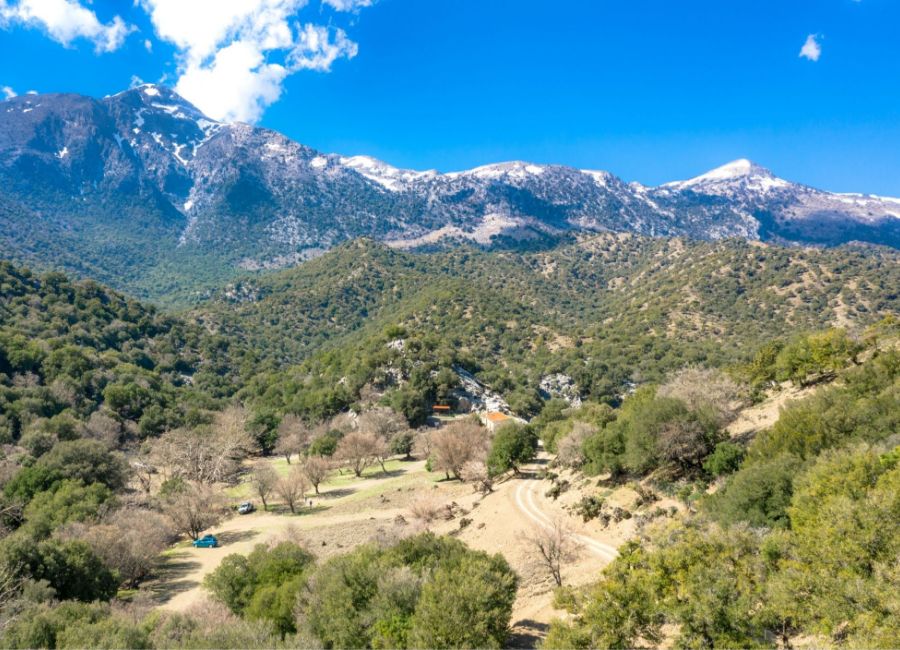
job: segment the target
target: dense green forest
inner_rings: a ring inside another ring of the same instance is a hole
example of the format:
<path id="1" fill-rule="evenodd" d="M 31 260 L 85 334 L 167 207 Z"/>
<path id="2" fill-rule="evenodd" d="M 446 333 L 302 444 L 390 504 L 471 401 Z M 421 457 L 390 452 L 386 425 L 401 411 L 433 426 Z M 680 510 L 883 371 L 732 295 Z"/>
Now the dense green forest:
<path id="1" fill-rule="evenodd" d="M 539 393 L 540 378 L 558 372 L 571 377 L 583 398 L 616 404 L 628 385 L 660 380 L 668 372 L 692 363 L 718 367 L 746 361 L 765 342 L 835 325 L 854 329 L 900 310 L 900 269 L 895 251 L 855 248 L 813 250 L 781 248 L 738 241 L 711 243 L 606 234 L 544 252 L 522 253 L 457 250 L 424 255 L 399 252 L 367 240 L 354 241 L 297 268 L 234 286 L 195 315 L 212 330 L 236 339 L 266 357 L 274 371 L 258 375 L 242 396 L 262 411 L 291 411 L 316 420 L 354 404 L 365 387 L 396 392 L 391 401 L 414 422 L 448 389 L 446 372 L 457 365 L 506 398 L 513 410 L 529 417 L 538 413 L 547 395 Z M 408 381 L 403 387 L 393 386 L 396 369 Z M 387 346 L 401 338 L 403 350 Z"/>
<path id="2" fill-rule="evenodd" d="M 236 391 L 241 364 L 253 362 L 225 337 L 211 335 L 199 327 L 122 296 L 90 281 L 72 282 L 59 273 L 37 274 L 0 262 L 0 435 L 5 444 L 25 440 L 37 445 L 53 444 L 52 438 L 77 437 L 76 430 L 95 421 L 118 432 L 116 443 L 124 443 L 177 427 L 198 410 L 220 408 L 223 400 Z"/>

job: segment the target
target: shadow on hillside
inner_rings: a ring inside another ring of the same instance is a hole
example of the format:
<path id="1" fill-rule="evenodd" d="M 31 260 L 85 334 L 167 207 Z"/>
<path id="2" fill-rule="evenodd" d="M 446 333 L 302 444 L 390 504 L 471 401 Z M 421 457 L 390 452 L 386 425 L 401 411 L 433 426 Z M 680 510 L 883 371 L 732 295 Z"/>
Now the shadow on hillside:
<path id="1" fill-rule="evenodd" d="M 538 478 L 540 474 L 546 470 L 549 463 L 548 459 L 536 459 L 531 462 L 529 467 L 525 468 L 521 468 L 519 473 L 518 478 L 530 479 L 534 479 Z"/>
<path id="2" fill-rule="evenodd" d="M 161 563 L 156 572 L 156 579 L 146 584 L 144 590 L 149 593 L 154 600 L 161 604 L 166 603 L 178 594 L 197 587 L 199 583 L 194 580 L 185 580 L 185 576 L 195 571 L 200 567 L 200 563 L 190 558 L 189 553 L 185 550 L 169 554 L 165 561 Z"/>
<path id="3" fill-rule="evenodd" d="M 518 622 L 506 642 L 506 647 L 516 649 L 527 649 L 536 648 L 538 644 L 546 634 L 549 628 L 548 624 L 539 622 L 529 619 L 525 619 Z"/>
<path id="4" fill-rule="evenodd" d="M 318 498 L 314 500 L 314 507 L 310 507 L 306 501 L 296 504 L 296 512 L 291 512 L 290 508 L 286 505 L 281 504 L 269 507 L 268 513 L 274 514 L 297 517 L 321 513 L 331 509 L 332 506 L 316 504 Z M 324 497 L 324 494 L 320 496 Z"/>
<path id="5" fill-rule="evenodd" d="M 403 475 L 407 473 L 407 469 L 401 468 L 393 470 L 385 471 L 380 471 L 373 473 L 367 475 L 362 478 L 366 479 L 376 479 L 395 478 Z"/>
<path id="6" fill-rule="evenodd" d="M 216 535 L 221 547 L 224 546 L 251 539 L 259 534 L 259 532 L 255 530 L 246 530 L 244 531 L 229 531 L 220 533 Z"/>
<path id="7" fill-rule="evenodd" d="M 334 489 L 329 489 L 320 493 L 312 498 L 316 499 L 334 499 L 348 496 L 356 492 L 357 490 L 353 488 L 336 488 Z"/>

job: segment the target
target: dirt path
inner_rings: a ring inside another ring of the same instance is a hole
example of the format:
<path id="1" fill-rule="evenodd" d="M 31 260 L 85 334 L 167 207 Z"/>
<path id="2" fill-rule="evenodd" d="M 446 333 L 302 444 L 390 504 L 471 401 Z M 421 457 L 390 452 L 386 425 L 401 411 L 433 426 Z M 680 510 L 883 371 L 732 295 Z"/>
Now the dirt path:
<path id="1" fill-rule="evenodd" d="M 466 511 L 465 517 L 469 523 L 461 530 L 459 520 L 446 522 L 435 528 L 436 533 L 453 534 L 472 548 L 492 553 L 501 553 L 520 577 L 520 584 L 511 619 L 512 634 L 510 645 L 519 648 L 534 647 L 546 634 L 551 620 L 566 617 L 566 612 L 555 609 L 552 604 L 555 584 L 546 568 L 537 558 L 530 538 L 538 527 L 549 527 L 555 519 L 561 519 L 574 529 L 582 546 L 579 558 L 563 567 L 563 584 L 577 587 L 596 582 L 603 568 L 616 556 L 615 548 L 631 535 L 629 521 L 605 529 L 597 522 L 583 523 L 566 509 L 566 504 L 578 500 L 582 494 L 596 493 L 597 489 L 593 482 L 582 486 L 573 486 L 564 498 L 555 501 L 545 496 L 552 482 L 538 477 L 550 458 L 542 452 L 536 463 L 522 468 L 522 476 L 510 478 L 497 484 L 493 492 L 483 498 L 473 494 L 457 499 L 457 503 Z"/>
<path id="2" fill-rule="evenodd" d="M 534 480 L 521 480 L 515 491 L 515 504 L 522 513 L 537 525 L 545 529 L 551 528 L 554 520 L 542 510 L 535 497 L 535 491 L 540 485 L 540 481 Z M 610 561 L 618 555 L 614 547 L 584 535 L 576 533 L 574 537 L 586 550 Z"/>

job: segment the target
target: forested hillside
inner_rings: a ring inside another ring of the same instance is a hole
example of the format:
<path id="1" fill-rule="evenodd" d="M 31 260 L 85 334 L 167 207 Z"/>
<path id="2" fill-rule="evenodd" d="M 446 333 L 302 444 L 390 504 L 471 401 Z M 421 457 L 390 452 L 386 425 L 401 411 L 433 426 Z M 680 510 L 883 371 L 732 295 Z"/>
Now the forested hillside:
<path id="1" fill-rule="evenodd" d="M 267 647 L 284 642 L 432 646 L 448 635 L 461 645 L 502 644 L 506 639 L 518 578 L 504 559 L 424 535 L 392 547 L 366 547 L 320 562 L 294 543 L 223 563 L 206 585 L 234 616 L 219 630 L 209 615 L 148 615 L 136 605 L 124 616 L 107 602 L 122 602 L 159 570 L 160 553 L 183 536 L 194 538 L 229 516 L 226 500 L 254 457 L 297 456 L 267 488 L 290 496 L 291 516 L 317 466 L 319 482 L 334 472 L 377 463 L 413 452 L 413 429 L 425 422 L 433 404 L 455 404 L 468 373 L 507 399 L 511 411 L 535 419 L 490 435 L 474 421 L 462 421 L 426 438 L 421 464 L 487 486 L 535 457 L 538 434 L 561 465 L 609 482 L 642 481 L 675 495 L 690 508 L 627 545 L 594 589 L 557 595 L 576 616 L 552 628 L 546 647 L 631 645 L 678 635 L 685 645 L 746 645 L 804 634 L 853 639 L 857 644 L 890 645 L 896 581 L 891 568 L 896 510 L 897 357 L 898 267 L 895 251 L 863 248 L 800 250 L 730 241 L 711 244 L 604 234 L 540 253 L 465 250 L 412 255 L 361 239 L 300 267 L 225 289 L 215 302 L 182 317 L 168 315 L 95 284 L 0 264 L 0 524 L 0 632 L 11 647 L 83 647 L 102 637 L 110 647 Z M 757 400 L 784 382 L 813 385 L 836 380 L 832 386 L 785 410 L 776 426 L 750 439 L 729 439 L 725 427 L 737 404 Z M 459 619 L 472 595 L 494 586 L 476 632 Z M 410 590 L 396 615 L 394 587 L 382 581 L 382 569 Z M 593 517 L 610 517 L 600 498 L 577 506 Z M 466 453 L 466 464 L 441 457 L 442 440 Z M 471 578 L 464 593 L 451 576 L 463 568 Z M 252 472 L 243 485 L 260 486 L 266 473 Z M 484 456 L 479 474 L 470 465 L 474 449 Z M 568 388 L 564 395 L 543 380 L 550 376 Z M 319 611 L 320 600 L 351 620 Z M 380 622 L 371 632 L 363 623 L 369 616 Z M 812 595 L 795 605 L 799 591 Z"/>
<path id="2" fill-rule="evenodd" d="M 559 591 L 557 601 L 574 615 L 568 622 L 555 622 L 543 647 L 625 647 L 674 643 L 676 647 L 792 647 L 804 643 L 816 647 L 895 647 L 900 643 L 897 558 L 900 535 L 900 438 L 900 354 L 896 349 L 897 322 L 888 320 L 870 333 L 868 346 L 850 344 L 839 337 L 816 336 L 772 356 L 763 350 L 747 371 L 766 378 L 792 374 L 796 383 L 837 376 L 836 381 L 785 407 L 775 424 L 749 439 L 729 438 L 716 420 L 726 396 L 722 381 L 694 373 L 690 382 L 675 382 L 637 392 L 618 412 L 607 412 L 601 420 L 586 412 L 546 427 L 545 434 L 560 450 L 559 461 L 581 463 L 584 470 L 614 483 L 624 477 L 644 481 L 644 491 L 675 489 L 688 508 L 681 516 L 648 522 L 636 539 L 624 545 L 595 585 L 587 589 Z"/>
<path id="3" fill-rule="evenodd" d="M 535 415 L 547 394 L 540 391 L 541 378 L 560 372 L 570 378 L 582 398 L 616 402 L 629 384 L 657 380 L 667 372 L 691 363 L 722 366 L 745 360 L 764 342 L 830 326 L 857 329 L 899 309 L 900 269 L 895 251 L 868 248 L 796 249 L 733 241 L 713 243 L 604 234 L 548 251 L 525 253 L 455 250 L 424 255 L 403 253 L 366 240 L 355 241 L 294 269 L 236 285 L 196 314 L 209 328 L 246 344 L 288 371 L 257 379 L 248 391 L 271 409 L 291 407 L 314 416 L 352 403 L 367 383 L 390 389 L 393 379 L 388 369 L 395 364 L 406 379 L 414 366 L 423 361 L 430 370 L 417 370 L 421 381 L 405 385 L 404 412 L 414 415 L 413 402 L 427 406 L 441 388 L 434 379 L 438 370 L 461 366 L 508 399 L 513 410 Z M 291 396 L 273 397 L 285 389 Z"/>
<path id="4" fill-rule="evenodd" d="M 58 272 L 39 275 L 0 261 L 0 433 L 5 443 L 31 439 L 36 445 L 53 444 L 47 437 L 76 436 L 79 427 L 99 427 L 107 436 L 117 431 L 116 443 L 136 440 L 179 425 L 196 409 L 212 408 L 235 391 L 240 357 L 227 340 L 90 282 L 72 282 Z"/>

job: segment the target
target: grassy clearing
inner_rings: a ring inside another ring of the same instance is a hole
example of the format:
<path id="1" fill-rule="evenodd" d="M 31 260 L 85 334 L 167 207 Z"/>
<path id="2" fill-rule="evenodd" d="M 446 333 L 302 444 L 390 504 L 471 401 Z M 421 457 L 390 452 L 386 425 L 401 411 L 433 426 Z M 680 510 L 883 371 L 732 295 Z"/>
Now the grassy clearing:
<path id="1" fill-rule="evenodd" d="M 386 461 L 384 472 L 378 462 L 364 469 L 361 477 L 356 477 L 350 468 L 334 469 L 320 487 L 323 492 L 333 489 L 358 488 L 348 498 L 355 499 L 371 497 L 382 491 L 408 485 L 424 477 L 430 482 L 436 483 L 444 478 L 441 474 L 416 471 L 410 471 L 414 465 L 410 462 L 398 458 Z M 250 480 L 250 474 L 248 471 L 239 484 L 225 488 L 223 492 L 228 499 L 237 502 L 244 500 L 252 500 L 256 498 Z M 259 459 L 254 465 L 267 464 L 280 476 L 286 476 L 298 464 L 295 457 L 289 465 L 283 456 Z M 374 479 L 387 479 L 388 486 L 381 483 L 367 488 L 366 483 Z"/>

